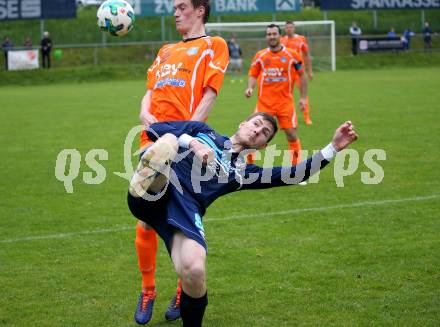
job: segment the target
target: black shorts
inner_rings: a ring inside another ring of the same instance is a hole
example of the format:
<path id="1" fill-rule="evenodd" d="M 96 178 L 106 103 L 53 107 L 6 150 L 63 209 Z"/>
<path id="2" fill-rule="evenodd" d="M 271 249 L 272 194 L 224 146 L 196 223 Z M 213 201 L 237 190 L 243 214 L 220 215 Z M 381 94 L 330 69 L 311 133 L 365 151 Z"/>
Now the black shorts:
<path id="1" fill-rule="evenodd" d="M 197 242 L 207 250 L 207 245 L 204 238 L 204 231 L 199 208 L 195 202 L 191 199 L 175 194 L 173 187 L 170 187 L 158 201 L 148 201 L 142 198 L 134 197 L 128 192 L 128 205 L 131 212 L 135 217 L 151 226 L 163 240 L 170 255 L 171 253 L 171 245 L 173 236 L 176 231 L 181 231 L 187 237 Z"/>

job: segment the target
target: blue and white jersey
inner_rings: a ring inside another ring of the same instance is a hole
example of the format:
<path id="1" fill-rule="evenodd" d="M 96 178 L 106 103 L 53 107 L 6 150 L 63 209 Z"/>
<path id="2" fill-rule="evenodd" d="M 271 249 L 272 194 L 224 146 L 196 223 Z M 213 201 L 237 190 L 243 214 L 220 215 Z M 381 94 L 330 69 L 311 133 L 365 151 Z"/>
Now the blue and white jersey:
<path id="1" fill-rule="evenodd" d="M 269 188 L 300 183 L 328 164 L 321 152 L 293 167 L 284 167 L 262 168 L 255 165 L 246 165 L 246 153 L 236 153 L 232 151 L 232 144 L 229 138 L 218 133 L 204 123 L 189 121 L 176 121 L 152 124 L 147 132 L 149 138 L 154 141 L 165 134 L 170 133 L 178 137 L 184 134 L 194 137 L 211 148 L 215 154 L 215 160 L 207 165 L 202 165 L 191 150 L 180 147 L 171 167 L 171 172 L 168 186 L 162 197 L 155 201 L 151 201 L 141 198 L 136 198 L 128 194 L 128 205 L 134 216 L 152 226 L 164 241 L 170 254 L 173 236 L 176 230 L 183 232 L 187 237 L 194 240 L 207 249 L 205 238 L 205 231 L 202 218 L 208 206 L 220 196 L 240 190 Z"/>
<path id="2" fill-rule="evenodd" d="M 251 164 L 246 164 L 246 153 L 239 154 L 232 151 L 232 143 L 228 137 L 219 134 L 204 123 L 192 121 L 176 121 L 152 124 L 147 132 L 150 139 L 154 141 L 159 137 L 167 133 L 171 133 L 178 137 L 184 134 L 190 135 L 211 148 L 215 154 L 215 161 L 205 166 L 200 165 L 191 150 L 179 148 L 178 155 L 171 167 L 175 174 L 170 185 L 174 193 L 194 201 L 198 204 L 202 217 L 207 207 L 218 198 L 223 195 L 240 190 L 268 188 L 296 184 L 308 179 L 310 175 L 318 171 L 328 164 L 320 152 L 297 166 L 291 167 L 280 167 L 264 168 Z"/>

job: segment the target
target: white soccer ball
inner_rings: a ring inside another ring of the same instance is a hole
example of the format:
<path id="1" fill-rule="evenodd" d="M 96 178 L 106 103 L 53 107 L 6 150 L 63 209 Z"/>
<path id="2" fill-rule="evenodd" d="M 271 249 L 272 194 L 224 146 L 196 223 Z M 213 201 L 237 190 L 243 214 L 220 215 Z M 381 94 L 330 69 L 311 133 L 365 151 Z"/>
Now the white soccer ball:
<path id="1" fill-rule="evenodd" d="M 127 1 L 121 0 L 107 0 L 101 4 L 97 12 L 97 22 L 98 26 L 102 31 L 106 31 L 112 35 L 117 36 L 122 36 L 126 34 L 134 27 L 135 19 L 134 11 L 131 5 Z"/>

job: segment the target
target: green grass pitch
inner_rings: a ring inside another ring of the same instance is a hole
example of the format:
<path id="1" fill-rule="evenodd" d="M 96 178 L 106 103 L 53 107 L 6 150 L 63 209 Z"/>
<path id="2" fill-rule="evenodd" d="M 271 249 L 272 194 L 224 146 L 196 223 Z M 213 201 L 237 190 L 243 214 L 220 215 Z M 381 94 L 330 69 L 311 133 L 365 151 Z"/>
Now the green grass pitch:
<path id="1" fill-rule="evenodd" d="M 380 148 L 386 151 L 387 160 L 378 162 L 386 173 L 380 185 L 366 185 L 361 182 L 361 173 L 370 171 L 361 160 L 357 171 L 344 179 L 345 187 L 337 188 L 333 176 L 333 165 L 322 171 L 319 184 L 231 194 L 217 201 L 206 213 L 205 226 L 209 247 L 207 281 L 210 302 L 205 317 L 205 326 L 438 326 L 440 319 L 440 188 L 438 167 L 440 140 L 439 68 L 349 71 L 317 74 L 310 87 L 312 126 L 304 126 L 301 116 L 299 133 L 305 150 L 318 149 L 329 141 L 336 127 L 346 119 L 352 119 L 361 137 L 354 146 L 361 158 L 368 149 Z M 0 224 L 0 326 L 134 326 L 133 314 L 140 288 L 140 280 L 134 247 L 135 223 L 126 206 L 127 182 L 113 173 L 123 171 L 123 143 L 128 130 L 138 123 L 139 104 L 144 92 L 144 81 L 134 81 L 0 88 L 1 171 Z M 229 135 L 253 109 L 256 98 L 246 100 L 243 95 L 245 84 L 233 83 L 227 78 L 209 121 L 213 127 Z M 158 294 L 151 326 L 171 326 L 164 322 L 163 314 L 176 286 L 176 277 L 162 243 L 158 258 L 157 284 Z M 56 158 L 61 149 L 77 148 L 82 158 L 79 176 L 73 183 L 74 193 L 69 195 L 54 174 Z M 107 173 L 105 181 L 97 185 L 87 185 L 82 181 L 83 173 L 91 170 L 83 161 L 87 152 L 94 148 L 108 151 L 108 160 L 101 162 Z M 287 146 L 281 132 L 274 141 L 282 150 Z"/>

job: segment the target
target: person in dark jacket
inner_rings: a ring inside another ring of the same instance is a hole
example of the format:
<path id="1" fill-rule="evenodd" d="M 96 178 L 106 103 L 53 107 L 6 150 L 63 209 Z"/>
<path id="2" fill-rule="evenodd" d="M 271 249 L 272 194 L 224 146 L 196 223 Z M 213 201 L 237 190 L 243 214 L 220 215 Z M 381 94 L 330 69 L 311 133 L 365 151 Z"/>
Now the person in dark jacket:
<path id="1" fill-rule="evenodd" d="M 48 70 L 51 66 L 51 62 L 50 55 L 52 47 L 53 46 L 52 41 L 49 37 L 49 33 L 50 32 L 46 31 L 43 34 L 43 38 L 41 41 L 42 64 L 43 68 L 46 68 L 46 61 L 47 63 Z"/>
<path id="2" fill-rule="evenodd" d="M 9 37 L 7 35 L 4 39 L 4 41 L 2 44 L 2 49 L 4 53 L 5 63 L 5 70 L 8 70 L 8 53 L 13 47 L 13 45 Z"/>
<path id="3" fill-rule="evenodd" d="M 424 47 L 426 49 L 431 49 L 432 47 L 432 36 L 433 32 L 429 24 L 429 22 L 425 22 L 424 27 L 422 33 L 423 33 Z"/>

